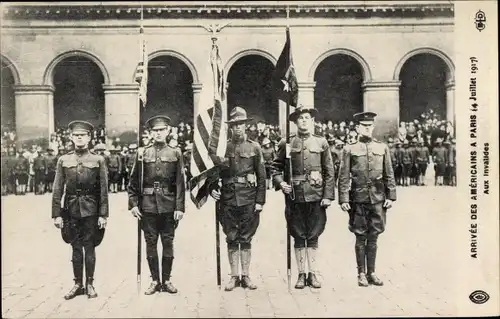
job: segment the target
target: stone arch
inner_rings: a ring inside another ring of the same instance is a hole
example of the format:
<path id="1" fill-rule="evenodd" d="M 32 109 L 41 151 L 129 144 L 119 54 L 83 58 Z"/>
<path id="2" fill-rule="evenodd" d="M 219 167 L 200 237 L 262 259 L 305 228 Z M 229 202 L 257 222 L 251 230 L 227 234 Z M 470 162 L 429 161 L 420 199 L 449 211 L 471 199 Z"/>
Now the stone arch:
<path id="1" fill-rule="evenodd" d="M 53 85 L 53 73 L 56 66 L 62 61 L 67 58 L 72 57 L 84 57 L 90 60 L 96 64 L 100 69 L 104 79 L 103 85 L 108 85 L 111 83 L 109 73 L 107 69 L 101 60 L 101 59 L 92 53 L 82 50 L 73 50 L 58 55 L 57 57 L 50 62 L 44 74 L 43 79 L 43 85 Z"/>
<path id="2" fill-rule="evenodd" d="M 4 62 L 7 66 L 11 73 L 14 79 L 14 84 L 17 85 L 21 84 L 21 81 L 17 66 L 15 65 L 13 61 L 4 55 L 2 53 L 1 58 L 2 62 Z"/>
<path id="3" fill-rule="evenodd" d="M 224 71 L 225 82 L 227 82 L 227 77 L 232 66 L 241 58 L 245 56 L 252 55 L 256 55 L 261 56 L 267 59 L 275 66 L 276 66 L 277 60 L 273 55 L 263 50 L 257 49 L 247 49 L 242 51 L 241 51 L 231 57 L 225 65 L 224 68 L 225 73 Z"/>
<path id="4" fill-rule="evenodd" d="M 371 75 L 371 71 L 368 64 L 363 57 L 354 51 L 349 49 L 343 48 L 335 48 L 337 49 L 332 49 L 324 53 L 317 58 L 314 62 L 309 71 L 308 78 L 308 82 L 313 82 L 316 70 L 320 63 L 330 56 L 338 54 L 343 54 L 351 57 L 358 61 L 362 69 L 363 75 L 363 80 L 366 82 L 371 81 L 372 77 Z"/>
<path id="5" fill-rule="evenodd" d="M 419 54 L 429 54 L 434 55 L 438 57 L 444 61 L 448 68 L 447 81 L 454 81 L 455 77 L 455 67 L 453 62 L 450 57 L 440 50 L 429 47 L 425 47 L 423 48 L 419 48 L 411 51 L 404 55 L 397 64 L 393 76 L 393 80 L 399 80 L 400 74 L 403 67 L 406 62 L 412 57 Z"/>
<path id="6" fill-rule="evenodd" d="M 193 78 L 193 83 L 199 83 L 199 78 L 198 73 L 194 65 L 190 59 L 189 59 L 184 55 L 176 51 L 172 50 L 160 50 L 153 52 L 148 55 L 148 61 L 150 61 L 158 57 L 163 56 L 169 56 L 174 57 L 182 61 L 189 69 Z M 134 70 L 134 74 L 132 77 L 134 83 L 135 79 L 135 72 Z"/>

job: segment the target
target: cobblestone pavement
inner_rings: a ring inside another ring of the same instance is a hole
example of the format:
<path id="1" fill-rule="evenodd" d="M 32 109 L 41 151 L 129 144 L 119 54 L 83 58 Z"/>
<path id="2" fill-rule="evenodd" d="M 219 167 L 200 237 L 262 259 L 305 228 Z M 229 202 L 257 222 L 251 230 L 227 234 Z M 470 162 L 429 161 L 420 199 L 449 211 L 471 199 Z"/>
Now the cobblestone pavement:
<path id="1" fill-rule="evenodd" d="M 262 213 L 260 226 L 254 240 L 251 276 L 260 289 L 250 291 L 239 288 L 232 292 L 219 291 L 216 285 L 214 205 L 212 199 L 198 212 L 187 198 L 188 212 L 176 231 L 175 256 L 172 281 L 180 289 L 177 295 L 161 293 L 146 297 L 143 292 L 149 283 L 149 272 L 144 259 L 141 292 L 137 292 L 136 267 L 136 221 L 127 210 L 126 193 L 110 194 L 110 217 L 104 241 L 97 249 L 97 263 L 95 285 L 99 298 L 89 300 L 83 295 L 67 302 L 62 297 L 72 285 L 71 247 L 63 242 L 50 217 L 50 195 L 7 196 L 2 198 L 2 318 L 164 317 L 279 317 L 416 316 L 457 315 L 457 299 L 452 275 L 454 255 L 452 230 L 454 210 L 450 210 L 448 199 L 453 198 L 456 189 L 451 187 L 414 187 L 398 188 L 398 200 L 389 212 L 386 232 L 380 236 L 377 273 L 385 282 L 384 287 L 357 287 L 354 251 L 354 237 L 347 229 L 347 215 L 341 211 L 336 202 L 328 211 L 327 228 L 320 239 L 319 276 L 324 288 L 317 290 L 305 289 L 288 291 L 286 275 L 286 242 L 282 194 L 274 191 L 268 191 L 268 203 Z M 221 251 L 223 283 L 228 279 L 229 269 L 223 234 L 221 230 Z M 294 257 L 292 257 L 292 286 L 297 276 Z"/>

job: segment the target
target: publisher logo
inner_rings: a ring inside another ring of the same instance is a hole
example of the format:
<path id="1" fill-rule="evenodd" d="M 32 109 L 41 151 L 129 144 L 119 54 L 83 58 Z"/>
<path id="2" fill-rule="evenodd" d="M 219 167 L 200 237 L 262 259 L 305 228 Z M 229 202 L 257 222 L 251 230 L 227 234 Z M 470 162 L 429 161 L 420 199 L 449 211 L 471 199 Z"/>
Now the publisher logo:
<path id="1" fill-rule="evenodd" d="M 475 18 L 475 22 L 476 28 L 480 31 L 484 30 L 486 26 L 486 17 L 484 12 L 480 10 L 476 13 Z"/>
<path id="2" fill-rule="evenodd" d="M 480 290 L 476 290 L 469 295 L 469 298 L 473 303 L 478 304 L 482 304 L 486 303 L 489 299 L 490 298 L 488 294 L 484 291 Z"/>

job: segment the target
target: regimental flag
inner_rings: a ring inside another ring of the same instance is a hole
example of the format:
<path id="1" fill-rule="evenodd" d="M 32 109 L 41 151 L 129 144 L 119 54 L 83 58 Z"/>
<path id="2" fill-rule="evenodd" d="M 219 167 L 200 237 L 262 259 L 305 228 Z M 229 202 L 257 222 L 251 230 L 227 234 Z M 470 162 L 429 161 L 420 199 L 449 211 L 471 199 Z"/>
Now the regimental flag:
<path id="1" fill-rule="evenodd" d="M 278 60 L 276 66 L 273 76 L 274 91 L 278 99 L 279 103 L 280 114 L 285 114 L 286 106 L 287 102 L 290 107 L 290 114 L 294 111 L 297 106 L 298 100 L 298 83 L 293 63 L 291 48 L 291 42 L 289 29 L 287 26 L 286 31 L 286 42 Z M 284 137 L 286 121 L 288 121 L 288 115 L 284 116 L 286 117 L 280 116 L 280 129 L 283 137 Z"/>
<path id="2" fill-rule="evenodd" d="M 140 84 L 139 93 L 139 98 L 142 103 L 142 106 L 145 107 L 147 102 L 147 95 L 148 73 L 148 58 L 146 45 L 146 41 L 143 34 L 143 29 L 142 26 L 140 30 L 141 38 L 141 59 L 138 66 L 135 77 L 135 81 Z"/>
<path id="3" fill-rule="evenodd" d="M 200 96 L 197 112 L 195 116 L 195 123 L 193 135 L 193 145 L 190 169 L 193 177 L 189 182 L 189 187 L 192 201 L 198 209 L 206 202 L 210 192 L 209 187 L 212 183 L 218 181 L 219 175 L 219 165 L 222 161 L 225 155 L 227 144 L 227 124 L 226 126 L 227 110 L 224 77 L 222 61 L 219 55 L 219 51 L 218 46 L 214 43 L 211 51 L 209 69 L 206 73 L 206 78 L 203 82 L 203 86 Z"/>

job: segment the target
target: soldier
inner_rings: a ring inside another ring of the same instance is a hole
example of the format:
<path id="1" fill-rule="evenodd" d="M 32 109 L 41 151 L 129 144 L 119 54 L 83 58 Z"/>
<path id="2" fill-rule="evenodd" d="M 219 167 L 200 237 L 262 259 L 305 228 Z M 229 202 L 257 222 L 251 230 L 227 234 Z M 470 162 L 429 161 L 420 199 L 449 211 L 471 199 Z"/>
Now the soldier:
<path id="1" fill-rule="evenodd" d="M 60 157 L 57 164 L 52 197 L 52 215 L 55 227 L 63 229 L 63 239 L 66 232 L 72 234 L 65 241 L 70 243 L 72 247 L 72 260 L 75 286 L 63 297 L 67 300 L 86 293 L 89 298 L 96 298 L 97 294 L 93 285 L 96 258 L 95 253 L 95 247 L 100 244 L 109 216 L 107 174 L 105 161 L 102 157 L 91 152 L 88 147 L 93 127 L 90 123 L 83 121 L 72 121 L 68 126 L 71 131 L 71 139 L 74 144 L 74 150 Z M 83 287 L 83 267 L 85 263 L 86 283 Z M 63 201 L 63 208 L 60 206 Z"/>
<path id="2" fill-rule="evenodd" d="M 190 168 L 191 163 L 190 163 L 192 151 L 192 145 L 190 141 L 188 140 L 186 140 L 185 145 L 185 150 L 183 154 L 184 165 L 185 167 L 186 182 L 190 180 L 192 177 L 191 173 Z"/>
<path id="3" fill-rule="evenodd" d="M 449 156 L 451 143 L 447 140 L 445 139 L 443 143 L 443 145 L 446 150 L 446 155 L 445 162 L 446 162 L 444 175 L 443 176 L 443 185 L 449 185 L 450 183 L 450 178 L 451 174 L 450 169 L 449 163 L 450 164 L 449 160 Z"/>
<path id="4" fill-rule="evenodd" d="M 354 119 L 359 123 L 357 129 L 360 136 L 357 142 L 346 146 L 342 156 L 339 181 L 339 203 L 344 211 L 349 212 L 349 230 L 356 235 L 355 251 L 358 270 L 358 285 L 365 287 L 371 284 L 379 286 L 384 284 L 375 274 L 375 266 L 378 235 L 385 231 L 386 211 L 392 206 L 392 202 L 396 200 L 396 190 L 390 152 L 385 144 L 375 140 L 372 136 L 375 113 L 371 112 L 362 112 L 354 115 Z"/>
<path id="5" fill-rule="evenodd" d="M 418 165 L 416 159 L 416 150 L 418 142 L 416 137 L 414 137 L 410 140 L 408 149 L 411 154 L 412 162 L 411 168 L 410 171 L 410 185 L 417 185 L 418 175 L 419 177 L 420 173 L 418 169 Z M 414 123 L 409 123 L 412 124 Z"/>
<path id="6" fill-rule="evenodd" d="M 30 165 L 28 157 L 23 156 L 24 150 L 20 149 L 16 158 L 15 166 L 16 188 L 16 195 L 25 195 L 27 190 L 27 186 L 29 179 L 29 171 Z"/>
<path id="7" fill-rule="evenodd" d="M 456 143 L 455 138 L 451 138 L 451 145 L 449 149 L 448 158 L 448 164 L 450 168 L 450 186 L 455 186 L 457 185 L 456 176 Z"/>
<path id="8" fill-rule="evenodd" d="M 413 152 L 409 149 L 409 145 L 408 140 L 404 140 L 403 145 L 403 147 L 401 157 L 402 174 L 403 186 L 410 186 L 410 178 L 413 166 L 414 161 L 413 158 Z"/>
<path id="9" fill-rule="evenodd" d="M 271 144 L 271 142 L 269 138 L 265 137 L 262 141 L 262 151 L 264 162 L 266 173 L 266 188 L 269 189 L 271 188 L 271 169 L 272 163 L 275 157 L 276 157 L 276 153 L 274 149 Z"/>
<path id="10" fill-rule="evenodd" d="M 8 162 L 7 150 L 2 144 L 1 153 L 1 195 L 3 196 L 8 194 L 8 173 L 9 175 Z"/>
<path id="11" fill-rule="evenodd" d="M 433 148 L 432 155 L 434 165 L 435 175 L 435 185 L 443 185 L 443 176 L 444 176 L 448 159 L 448 152 L 446 148 L 442 144 L 441 146 L 442 140 L 439 136 L 435 142 L 435 147 Z"/>
<path id="12" fill-rule="evenodd" d="M 118 153 L 121 149 L 111 146 L 109 150 L 111 154 L 107 157 L 107 165 L 109 177 L 109 181 L 111 188 L 112 193 L 117 193 L 118 189 L 118 185 L 120 178 L 121 168 L 122 162 L 120 157 Z"/>
<path id="13" fill-rule="evenodd" d="M 334 167 L 334 180 L 336 186 L 338 182 L 338 180 L 340 167 L 340 163 L 342 151 L 344 146 L 344 144 L 341 140 L 337 139 L 335 139 L 335 146 L 331 152 L 332 155 L 332 159 Z"/>
<path id="14" fill-rule="evenodd" d="M 236 287 L 241 286 L 252 290 L 258 288 L 252 282 L 249 276 L 249 271 L 251 260 L 251 243 L 259 225 L 261 212 L 266 198 L 266 176 L 263 156 L 260 145 L 256 142 L 249 139 L 245 131 L 246 123 L 253 119 L 248 118 L 245 110 L 241 107 L 236 107 L 231 111 L 228 123 L 231 133 L 231 138 L 228 142 L 224 161 L 220 170 L 222 185 L 219 191 L 218 183 L 213 183 L 211 187 L 211 194 L 214 199 L 221 200 L 220 220 L 226 237 L 231 274 L 230 282 L 225 287 L 225 291 L 231 291 Z M 238 270 L 241 259 L 241 280 Z"/>
<path id="15" fill-rule="evenodd" d="M 135 158 L 137 149 L 137 144 L 135 143 L 131 143 L 133 144 L 129 144 L 128 150 L 129 150 L 125 157 L 124 162 L 125 172 L 126 170 L 124 182 L 125 188 L 127 188 L 129 181 L 130 173 L 131 173 Z"/>
<path id="16" fill-rule="evenodd" d="M 324 232 L 327 219 L 326 210 L 334 199 L 334 168 L 331 153 L 326 139 L 311 132 L 312 124 L 318 113 L 316 109 L 300 106 L 287 118 L 297 124 L 297 135 L 292 135 L 290 139 L 290 161 L 287 161 L 287 147 L 284 139 L 280 142 L 277 157 L 273 164 L 273 177 L 276 190 L 281 189 L 285 196 L 285 215 L 290 233 L 294 240 L 294 247 L 298 271 L 298 278 L 295 289 L 303 289 L 306 285 L 315 288 L 321 288 L 321 284 L 316 277 L 316 262 L 319 236 Z M 285 170 L 291 171 L 291 185 L 284 180 Z M 305 261 L 307 257 L 309 271 L 306 279 Z"/>
<path id="17" fill-rule="evenodd" d="M 55 177 L 56 168 L 58 159 L 58 157 L 54 155 L 54 150 L 52 146 L 49 146 L 47 150 L 48 153 L 45 156 L 46 169 L 45 174 L 45 191 L 52 192 L 52 187 Z"/>
<path id="18" fill-rule="evenodd" d="M 173 251 L 173 244 L 176 228 L 184 213 L 185 207 L 185 186 L 183 160 L 180 149 L 170 147 L 166 142 L 166 138 L 169 134 L 171 121 L 169 117 L 160 115 L 150 118 L 145 125 L 150 128 L 150 133 L 153 138 L 153 143 L 140 149 L 135 157 L 128 186 L 129 208 L 133 216 L 140 220 L 146 243 L 146 249 L 147 259 L 152 278 L 152 282 L 145 292 L 146 295 L 151 295 L 159 291 L 164 291 L 170 293 L 177 293 L 177 289 L 170 281 L 174 256 Z M 157 245 L 159 235 L 162 242 L 163 250 L 161 268 L 162 279 L 160 283 L 159 257 L 158 259 Z"/>
<path id="19" fill-rule="evenodd" d="M 34 181 L 34 191 L 35 195 L 39 194 L 42 195 L 44 194 L 45 186 L 45 177 L 46 167 L 45 156 L 41 152 L 41 147 L 37 147 L 36 151 L 33 155 L 33 159 Z"/>
<path id="20" fill-rule="evenodd" d="M 424 141 L 425 140 L 421 139 L 418 142 L 418 146 L 415 153 L 416 155 L 416 165 L 417 163 L 419 169 L 418 170 L 419 174 L 418 178 L 417 185 L 425 186 L 425 180 L 427 165 L 428 165 L 430 160 L 430 156 L 428 148 L 424 145 Z"/>
<path id="21" fill-rule="evenodd" d="M 402 160 L 404 152 L 404 150 L 401 146 L 401 142 L 398 137 L 395 142 L 395 148 L 396 146 L 395 152 L 395 156 L 396 162 L 392 164 L 397 185 L 403 185 L 403 180 L 404 182 L 403 175 L 403 167 Z"/>

